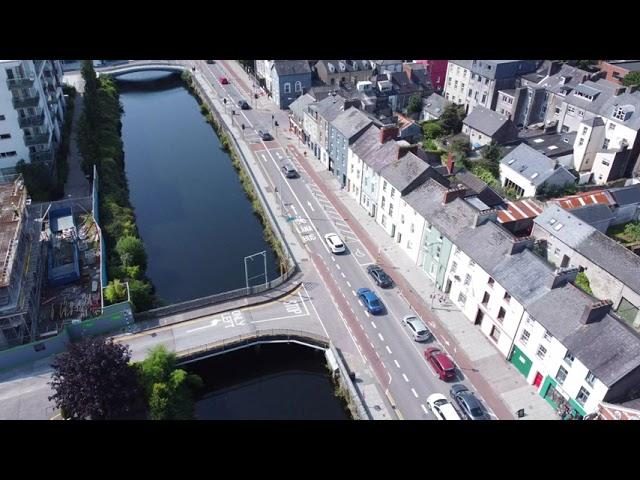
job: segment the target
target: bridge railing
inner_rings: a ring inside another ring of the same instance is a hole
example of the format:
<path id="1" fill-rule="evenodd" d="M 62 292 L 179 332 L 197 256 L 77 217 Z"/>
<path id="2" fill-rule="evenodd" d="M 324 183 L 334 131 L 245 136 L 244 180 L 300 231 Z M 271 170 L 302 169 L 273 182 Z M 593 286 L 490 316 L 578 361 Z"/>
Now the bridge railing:
<path id="1" fill-rule="evenodd" d="M 179 358 L 199 357 L 210 352 L 215 352 L 217 354 L 261 343 L 290 342 L 296 342 L 326 349 L 330 347 L 330 340 L 325 336 L 306 331 L 293 329 L 266 329 L 230 337 L 196 347 L 176 352 Z"/>

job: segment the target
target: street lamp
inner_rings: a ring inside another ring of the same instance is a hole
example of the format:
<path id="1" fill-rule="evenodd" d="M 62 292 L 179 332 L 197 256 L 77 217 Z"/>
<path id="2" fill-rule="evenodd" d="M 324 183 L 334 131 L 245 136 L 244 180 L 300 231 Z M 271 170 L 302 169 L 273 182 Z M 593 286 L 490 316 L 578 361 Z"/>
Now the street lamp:
<path id="1" fill-rule="evenodd" d="M 247 291 L 249 288 L 249 280 L 247 266 L 247 259 L 251 259 L 253 262 L 253 257 L 260 255 L 262 255 L 264 260 L 264 268 L 265 286 L 268 280 L 267 274 L 266 257 L 266 250 L 264 251 L 258 252 L 248 256 L 244 256 L 245 278 Z M 252 279 L 258 277 L 262 275 L 257 275 L 250 278 Z"/>

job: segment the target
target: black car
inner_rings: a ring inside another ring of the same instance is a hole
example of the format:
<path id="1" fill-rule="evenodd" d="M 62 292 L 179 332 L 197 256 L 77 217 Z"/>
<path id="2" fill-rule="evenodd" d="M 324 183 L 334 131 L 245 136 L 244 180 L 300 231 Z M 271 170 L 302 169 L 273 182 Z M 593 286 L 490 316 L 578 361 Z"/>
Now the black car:
<path id="1" fill-rule="evenodd" d="M 464 417 L 470 420 L 490 420 L 489 416 L 485 411 L 481 403 L 467 388 L 467 387 L 461 384 L 456 384 L 451 387 L 450 392 L 451 397 L 455 401 Z"/>
<path id="2" fill-rule="evenodd" d="M 244 100 L 239 100 L 238 102 L 238 106 L 243 110 L 248 110 L 251 108 L 249 104 Z"/>
<path id="3" fill-rule="evenodd" d="M 263 130 L 259 130 L 258 133 L 258 134 L 263 141 L 273 140 L 272 139 L 273 137 L 267 131 Z"/>
<path id="4" fill-rule="evenodd" d="M 368 273 L 372 276 L 377 285 L 383 288 L 391 287 L 393 284 L 392 280 L 380 266 L 376 265 L 371 265 L 367 267 Z"/>

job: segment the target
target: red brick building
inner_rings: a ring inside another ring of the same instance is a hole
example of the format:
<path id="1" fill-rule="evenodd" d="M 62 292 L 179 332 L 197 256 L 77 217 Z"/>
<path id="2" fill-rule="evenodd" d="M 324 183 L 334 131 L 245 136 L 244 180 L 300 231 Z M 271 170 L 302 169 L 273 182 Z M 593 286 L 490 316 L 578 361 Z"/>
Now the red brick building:
<path id="1" fill-rule="evenodd" d="M 640 60 L 602 60 L 599 64 L 600 70 L 606 73 L 606 80 L 616 83 L 622 84 L 622 78 L 629 73 L 640 71 Z"/>

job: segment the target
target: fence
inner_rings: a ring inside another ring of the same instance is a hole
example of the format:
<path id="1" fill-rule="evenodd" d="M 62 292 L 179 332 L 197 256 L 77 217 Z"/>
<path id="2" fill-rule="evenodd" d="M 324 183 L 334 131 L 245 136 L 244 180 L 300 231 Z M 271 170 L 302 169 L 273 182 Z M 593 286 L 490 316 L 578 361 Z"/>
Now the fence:
<path id="1" fill-rule="evenodd" d="M 330 348 L 338 364 L 339 377 L 342 384 L 346 386 L 350 401 L 354 408 L 355 412 L 353 410 L 352 413 L 356 418 L 363 420 L 370 420 L 372 419 L 360 395 L 353 382 L 342 356 L 341 352 L 331 343 Z"/>

